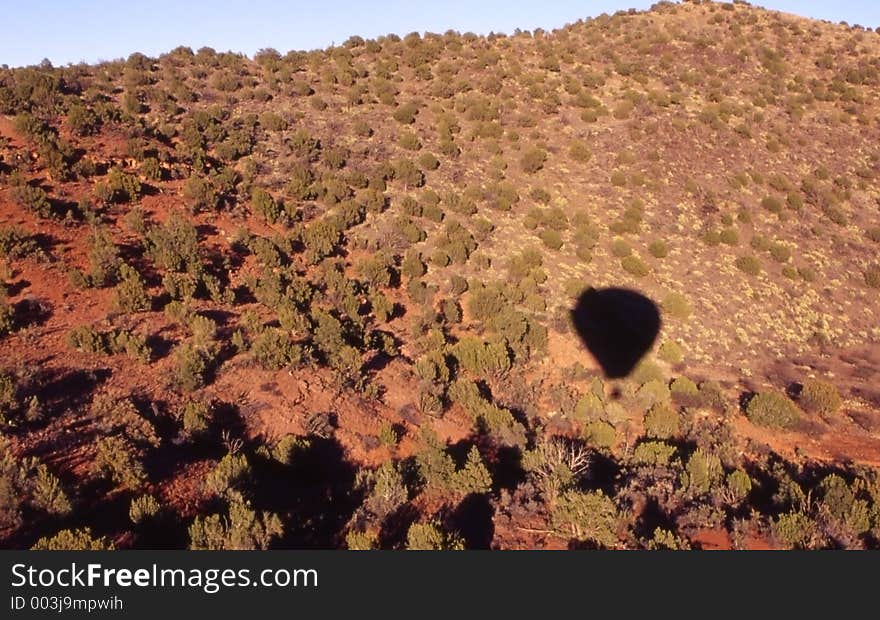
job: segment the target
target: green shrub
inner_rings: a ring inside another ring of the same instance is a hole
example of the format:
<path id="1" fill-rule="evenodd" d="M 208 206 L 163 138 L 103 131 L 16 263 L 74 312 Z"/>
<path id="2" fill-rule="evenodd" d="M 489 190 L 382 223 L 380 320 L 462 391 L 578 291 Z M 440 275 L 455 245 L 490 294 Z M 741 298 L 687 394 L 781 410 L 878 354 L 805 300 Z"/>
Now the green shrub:
<path id="1" fill-rule="evenodd" d="M 88 326 L 79 326 L 69 331 L 66 338 L 68 346 L 82 352 L 89 353 L 95 353 L 112 354 L 125 353 L 134 359 L 148 363 L 151 356 L 151 351 L 145 337 L 127 330 L 113 330 L 102 333 Z"/>
<path id="2" fill-rule="evenodd" d="M 0 228 L 0 256 L 8 259 L 13 260 L 30 256 L 39 256 L 42 251 L 34 236 L 20 229 L 11 227 Z"/>
<path id="3" fill-rule="evenodd" d="M 198 400 L 189 400 L 184 405 L 181 414 L 181 419 L 185 433 L 190 437 L 194 438 L 203 436 L 209 432 L 213 421 L 213 412 L 210 403 Z"/>
<path id="4" fill-rule="evenodd" d="M 776 428 L 791 428 L 800 418 L 796 407 L 786 396 L 778 392 L 771 391 L 757 394 L 750 399 L 746 407 L 746 414 L 750 421 L 758 425 Z"/>
<path id="5" fill-rule="evenodd" d="M 327 218 L 322 218 L 314 221 L 307 226 L 303 233 L 303 242 L 306 248 L 306 256 L 308 261 L 313 264 L 316 264 L 326 257 L 331 255 L 335 251 L 341 240 L 341 231 Z"/>
<path id="6" fill-rule="evenodd" d="M 697 448 L 691 455 L 685 466 L 685 470 L 681 475 L 681 484 L 691 495 L 700 496 L 709 493 L 722 479 L 724 472 L 720 459 L 717 455 L 705 452 L 701 448 Z"/>
<path id="7" fill-rule="evenodd" d="M 418 160 L 418 165 L 427 170 L 432 171 L 438 169 L 440 165 L 438 158 L 431 153 L 426 152 L 421 155 Z"/>
<path id="8" fill-rule="evenodd" d="M 475 336 L 464 336 L 450 349 L 453 355 L 463 369 L 473 374 L 482 375 L 500 374 L 510 370 L 512 365 L 511 354 L 505 342 L 484 342 Z"/>
<path id="9" fill-rule="evenodd" d="M 24 521 L 25 509 L 32 514 L 36 511 L 50 515 L 61 517 L 68 515 L 71 510 L 71 504 L 59 480 L 50 472 L 46 466 L 33 457 L 20 457 L 12 453 L 10 442 L 0 434 L 0 512 L 0 527 L 13 529 L 21 526 Z M 4 408 L 5 403 L 0 403 L 0 414 Z M 2 394 L 5 399 L 10 394 Z"/>
<path id="10" fill-rule="evenodd" d="M 872 508 L 867 500 L 857 497 L 862 481 L 858 480 L 851 486 L 839 474 L 829 474 L 820 483 L 818 489 L 821 493 L 821 514 L 830 516 L 833 521 L 858 535 L 870 530 L 872 526 Z"/>
<path id="11" fill-rule="evenodd" d="M 667 243 L 663 240 L 654 240 L 649 246 L 649 253 L 656 258 L 664 258 L 668 256 L 669 252 L 669 248 Z"/>
<path id="12" fill-rule="evenodd" d="M 268 549 L 272 541 L 283 534 L 283 525 L 279 517 L 273 513 L 255 511 L 240 496 L 236 495 L 229 500 L 227 514 L 215 514 L 204 517 L 197 517 L 188 529 L 190 540 L 190 548 L 194 550 L 263 550 Z"/>
<path id="13" fill-rule="evenodd" d="M 66 529 L 51 537 L 44 537 L 39 539 L 31 548 L 33 550 L 56 551 L 76 550 L 91 551 L 102 551 L 114 549 L 114 545 L 104 537 L 94 537 L 89 527 L 71 530 Z"/>
<path id="14" fill-rule="evenodd" d="M 583 433 L 584 439 L 591 445 L 599 449 L 611 449 L 617 441 L 617 432 L 611 424 L 602 420 L 590 421 L 584 428 Z"/>
<path id="15" fill-rule="evenodd" d="M 96 444 L 97 452 L 94 463 L 96 470 L 109 477 L 113 482 L 131 490 L 139 490 L 147 480 L 147 476 L 136 450 L 126 438 L 118 435 L 112 435 L 99 439 Z"/>
<path id="16" fill-rule="evenodd" d="M 463 495 L 476 494 L 484 494 L 490 492 L 492 485 L 492 478 L 481 457 L 476 447 L 472 447 L 468 454 L 467 460 L 464 466 L 460 469 L 456 471 L 451 480 L 450 485 L 454 490 Z"/>
<path id="17" fill-rule="evenodd" d="M 580 163 L 587 163 L 592 157 L 592 153 L 585 143 L 579 140 L 575 140 L 571 145 L 569 149 L 569 154 L 572 159 Z"/>
<path id="18" fill-rule="evenodd" d="M 843 402 L 839 392 L 834 385 L 817 379 L 808 379 L 804 381 L 798 396 L 798 401 L 803 409 L 810 412 L 826 415 L 835 413 L 842 406 Z"/>
<path id="19" fill-rule="evenodd" d="M 200 388 L 205 384 L 210 359 L 207 353 L 190 343 L 184 343 L 177 348 L 174 355 L 174 366 L 172 372 L 172 383 L 179 389 L 186 392 L 190 392 Z"/>
<path id="20" fill-rule="evenodd" d="M 88 285 L 96 287 L 103 287 L 116 280 L 122 263 L 118 249 L 108 231 L 103 228 L 97 228 L 89 238 L 89 270 L 86 276 Z"/>
<path id="21" fill-rule="evenodd" d="M 173 271 L 184 271 L 197 276 L 202 270 L 201 259 L 201 252 L 198 242 L 198 235 L 194 224 L 179 211 L 173 211 L 163 225 L 151 227 L 147 233 L 145 243 L 148 255 L 158 268 Z"/>
<path id="22" fill-rule="evenodd" d="M 50 218 L 53 214 L 53 208 L 48 195 L 41 187 L 35 186 L 28 184 L 22 184 L 13 187 L 11 191 L 11 196 L 13 200 L 26 209 L 43 218 Z"/>
<path id="23" fill-rule="evenodd" d="M 734 265 L 741 271 L 752 276 L 757 276 L 761 271 L 761 265 L 759 260 L 753 255 L 745 255 L 737 258 Z"/>
<path id="24" fill-rule="evenodd" d="M 562 494 L 552 512 L 552 522 L 554 527 L 562 533 L 581 541 L 589 542 L 601 548 L 616 548 L 620 542 L 617 533 L 619 518 L 618 510 L 612 500 L 600 492 L 583 492 L 572 490 Z"/>
<path id="25" fill-rule="evenodd" d="M 194 174 L 188 178 L 183 187 L 183 195 L 189 205 L 190 210 L 194 213 L 207 210 L 209 211 L 217 208 L 219 201 L 219 195 L 211 180 Z"/>
<path id="26" fill-rule="evenodd" d="M 729 227 L 722 230 L 719 236 L 720 242 L 730 246 L 735 246 L 739 244 L 739 234 L 736 229 Z"/>
<path id="27" fill-rule="evenodd" d="M 161 509 L 157 500 L 151 495 L 142 495 L 132 500 L 129 510 L 129 518 L 134 525 L 139 525 L 156 517 L 159 513 Z"/>
<path id="28" fill-rule="evenodd" d="M 558 250 L 562 248 L 563 242 L 561 235 L 556 230 L 550 229 L 546 229 L 541 232 L 539 236 L 545 247 L 554 250 Z"/>
<path id="29" fill-rule="evenodd" d="M 113 167 L 108 174 L 107 183 L 111 192 L 110 197 L 110 201 L 116 203 L 133 203 L 140 199 L 142 191 L 142 187 L 140 182 L 134 174 L 127 173 L 118 168 Z"/>
<path id="30" fill-rule="evenodd" d="M 408 529 L 406 547 L 410 550 L 464 550 L 464 540 L 457 535 L 443 531 L 437 522 L 431 522 L 429 523 L 413 523 Z"/>
<path id="31" fill-rule="evenodd" d="M 641 259 L 634 255 L 630 255 L 621 259 L 621 265 L 624 269 L 626 271 L 632 275 L 639 278 L 647 276 L 650 272 L 649 268 Z"/>
<path id="32" fill-rule="evenodd" d="M 779 213 L 782 211 L 783 207 L 781 200 L 774 196 L 768 196 L 763 198 L 761 202 L 761 206 L 765 209 L 773 213 Z"/>
<path id="33" fill-rule="evenodd" d="M 412 124 L 414 123 L 419 112 L 418 104 L 411 102 L 410 103 L 404 104 L 397 107 L 392 114 L 394 119 L 403 124 Z"/>
<path id="34" fill-rule="evenodd" d="M 204 477 L 204 488 L 207 493 L 213 496 L 234 496 L 247 491 L 249 486 L 253 481 L 253 472 L 246 456 L 238 452 L 230 452 L 223 456 L 211 472 Z"/>
<path id="35" fill-rule="evenodd" d="M 547 158 L 547 152 L 540 148 L 535 147 L 528 150 L 522 157 L 520 161 L 520 166 L 523 171 L 530 174 L 537 172 L 543 168 Z"/>
<path id="36" fill-rule="evenodd" d="M 791 251 L 786 245 L 776 242 L 771 245 L 770 250 L 771 256 L 776 262 L 785 263 L 789 261 L 791 257 Z"/>
<path id="37" fill-rule="evenodd" d="M 657 355 L 662 360 L 672 364 L 676 364 L 681 363 L 684 357 L 684 352 L 681 346 L 675 342 L 670 340 L 667 340 L 659 347 Z"/>
<path id="38" fill-rule="evenodd" d="M 628 179 L 626 173 L 620 170 L 615 170 L 611 175 L 610 180 L 611 184 L 616 187 L 626 187 Z"/>
<path id="39" fill-rule="evenodd" d="M 271 327 L 265 329 L 254 341 L 251 347 L 251 353 L 256 361 L 264 369 L 273 371 L 282 369 L 290 365 L 295 365 L 300 363 L 302 359 L 302 351 L 300 347 L 291 341 L 289 335 L 282 329 Z"/>
<path id="40" fill-rule="evenodd" d="M 880 263 L 875 263 L 868 266 L 864 272 L 864 281 L 867 286 L 876 289 L 880 289 Z"/>
<path id="41" fill-rule="evenodd" d="M 791 512 L 780 515 L 773 524 L 772 529 L 774 537 L 779 542 L 785 547 L 791 549 L 804 549 L 809 548 L 810 544 L 816 533 L 816 525 L 809 517 L 800 512 Z"/>
<path id="42" fill-rule="evenodd" d="M 136 312 L 149 310 L 151 305 L 151 298 L 146 290 L 145 283 L 139 272 L 133 267 L 124 263 L 119 266 L 119 281 L 115 288 L 114 301 L 116 308 L 122 312 Z"/>
<path id="43" fill-rule="evenodd" d="M 664 402 L 668 402 L 670 397 L 670 392 L 668 387 L 664 381 L 657 379 L 653 379 L 645 382 L 638 388 L 634 395 L 641 405 L 647 408 L 652 406 L 657 403 Z"/>
<path id="44" fill-rule="evenodd" d="M 647 436 L 660 439 L 666 439 L 677 435 L 679 431 L 679 416 L 677 411 L 666 402 L 660 402 L 653 405 L 648 411 L 645 416 L 645 431 Z"/>
<path id="45" fill-rule="evenodd" d="M 680 376 L 673 380 L 670 386 L 670 390 L 674 396 L 695 398 L 699 395 L 699 390 L 696 384 L 692 380 L 685 376 Z"/>
<path id="46" fill-rule="evenodd" d="M 668 465 L 675 454 L 676 448 L 661 441 L 642 441 L 634 450 L 631 459 L 633 464 L 655 467 Z"/>
<path id="47" fill-rule="evenodd" d="M 276 223 L 279 219 L 284 211 L 280 202 L 275 200 L 270 193 L 261 188 L 254 188 L 251 194 L 251 205 L 253 212 L 259 215 L 269 223 Z"/>
<path id="48" fill-rule="evenodd" d="M 632 255 L 632 249 L 628 243 L 623 239 L 619 238 L 615 238 L 612 243 L 611 250 L 613 255 L 619 258 L 623 258 Z"/>

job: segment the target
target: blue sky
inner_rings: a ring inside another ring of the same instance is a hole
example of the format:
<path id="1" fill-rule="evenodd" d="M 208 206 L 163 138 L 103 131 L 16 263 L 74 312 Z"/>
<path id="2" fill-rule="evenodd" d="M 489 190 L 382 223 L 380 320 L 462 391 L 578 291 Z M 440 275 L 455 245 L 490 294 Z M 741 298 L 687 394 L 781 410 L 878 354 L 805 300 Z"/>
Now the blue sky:
<path id="1" fill-rule="evenodd" d="M 511 32 L 518 27 L 525 29 L 558 27 L 581 18 L 632 7 L 648 8 L 654 0 L 532 1 L 504 0 L 363 0 L 280 1 L 254 0 L 146 0 L 139 2 L 96 0 L 2 0 L 3 35 L 0 39 L 0 64 L 15 66 L 38 63 L 45 57 L 57 65 L 83 61 L 91 62 L 125 57 L 136 51 L 154 56 L 183 44 L 196 49 L 203 46 L 252 54 L 260 48 L 273 47 L 283 52 L 293 49 L 312 49 L 340 43 L 353 33 L 369 38 L 393 32 L 402 35 L 414 31 L 443 32 L 450 29 L 480 33 Z M 808 16 L 875 27 L 880 25 L 880 0 L 766 0 L 755 4 Z"/>

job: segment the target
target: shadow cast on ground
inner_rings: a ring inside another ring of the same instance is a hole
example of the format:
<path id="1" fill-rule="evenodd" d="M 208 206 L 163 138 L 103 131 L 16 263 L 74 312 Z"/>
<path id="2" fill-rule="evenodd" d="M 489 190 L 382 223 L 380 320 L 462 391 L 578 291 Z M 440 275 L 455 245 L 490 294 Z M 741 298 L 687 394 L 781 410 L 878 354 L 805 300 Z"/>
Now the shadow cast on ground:
<path id="1" fill-rule="evenodd" d="M 596 360 L 608 378 L 622 378 L 628 376 L 654 343 L 661 328 L 661 320 L 658 308 L 654 302 L 636 291 L 620 288 L 595 289 L 591 287 L 582 293 L 571 313 L 572 323 L 577 333 Z"/>

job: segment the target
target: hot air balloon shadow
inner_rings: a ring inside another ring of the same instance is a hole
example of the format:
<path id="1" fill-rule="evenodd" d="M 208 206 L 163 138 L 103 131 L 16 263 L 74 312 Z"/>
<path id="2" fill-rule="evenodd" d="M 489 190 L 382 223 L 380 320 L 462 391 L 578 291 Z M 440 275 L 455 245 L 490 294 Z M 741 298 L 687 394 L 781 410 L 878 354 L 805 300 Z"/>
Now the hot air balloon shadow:
<path id="1" fill-rule="evenodd" d="M 600 366 L 607 378 L 616 379 L 628 376 L 653 345 L 661 328 L 660 313 L 655 303 L 636 291 L 620 288 L 595 289 L 591 287 L 581 295 L 571 313 L 572 323 L 578 335 Z"/>

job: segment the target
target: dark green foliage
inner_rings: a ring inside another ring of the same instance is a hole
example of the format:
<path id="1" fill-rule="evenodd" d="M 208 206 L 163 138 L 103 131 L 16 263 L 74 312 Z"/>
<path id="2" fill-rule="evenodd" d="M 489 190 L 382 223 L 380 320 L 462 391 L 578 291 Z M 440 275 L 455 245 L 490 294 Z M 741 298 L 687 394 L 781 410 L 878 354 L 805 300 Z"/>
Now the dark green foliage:
<path id="1" fill-rule="evenodd" d="M 187 219 L 178 211 L 173 211 L 163 226 L 152 226 L 147 233 L 145 243 L 148 254 L 158 268 L 171 271 L 185 271 L 194 275 L 200 274 L 202 269 L 201 260 L 201 251 L 199 247 L 197 231 L 193 223 Z"/>
<path id="2" fill-rule="evenodd" d="M 40 187 L 24 183 L 13 187 L 11 191 L 11 196 L 13 200 L 26 209 L 33 212 L 40 217 L 48 218 L 53 216 L 53 208 L 47 193 Z"/>
<path id="3" fill-rule="evenodd" d="M 198 400 L 189 400 L 184 405 L 180 416 L 185 433 L 192 438 L 198 438 L 207 434 L 211 429 L 213 422 L 213 409 L 210 403 Z"/>
<path id="4" fill-rule="evenodd" d="M 109 172 L 106 182 L 109 189 L 109 195 L 108 202 L 119 203 L 132 203 L 137 201 L 141 198 L 142 188 L 141 183 L 135 175 L 125 172 L 118 168 L 112 168 Z"/>
<path id="5" fill-rule="evenodd" d="M 34 237 L 23 230 L 16 228 L 8 227 L 0 228 L 0 256 L 12 260 L 30 256 L 41 257 L 42 251 Z"/>
<path id="6" fill-rule="evenodd" d="M 780 213 L 783 208 L 782 202 L 778 198 L 774 196 L 768 196 L 762 199 L 761 206 L 769 211 L 773 213 Z"/>
<path id="7" fill-rule="evenodd" d="M 67 122 L 71 132 L 79 136 L 85 136 L 90 135 L 96 132 L 101 124 L 101 120 L 92 108 L 77 102 L 68 109 Z"/>
<path id="8" fill-rule="evenodd" d="M 273 198 L 271 194 L 262 188 L 254 188 L 251 195 L 251 204 L 253 212 L 259 215 L 269 223 L 276 223 L 284 212 L 282 204 Z"/>
<path id="9" fill-rule="evenodd" d="M 13 453 L 11 442 L 0 434 L 0 528 L 17 528 L 24 523 L 24 511 L 38 511 L 45 514 L 63 517 L 71 511 L 71 503 L 60 482 L 45 466 L 33 457 L 19 457 Z"/>
<path id="10" fill-rule="evenodd" d="M 394 162 L 393 167 L 393 178 L 403 183 L 406 188 L 416 188 L 424 185 L 425 179 L 423 172 L 409 159 L 399 159 Z"/>
<path id="11" fill-rule="evenodd" d="M 89 271 L 85 275 L 88 285 L 96 287 L 103 287 L 115 282 L 119 274 L 122 262 L 117 248 L 107 229 L 99 228 L 92 233 L 89 246 Z"/>
<path id="12" fill-rule="evenodd" d="M 477 375 L 487 375 L 500 374 L 509 370 L 512 365 L 511 353 L 504 342 L 484 342 L 478 338 L 470 336 L 464 336 L 451 349 L 452 355 L 455 357 L 462 369 Z"/>
<path id="13" fill-rule="evenodd" d="M 841 406 L 843 402 L 839 392 L 833 384 L 816 379 L 808 379 L 804 381 L 797 398 L 798 402 L 804 410 L 825 415 L 836 413 Z"/>
<path id="14" fill-rule="evenodd" d="M 196 518 L 189 528 L 190 548 L 196 550 L 264 550 L 268 548 L 273 539 L 283 534 L 283 525 L 277 514 L 254 511 L 242 497 L 237 494 L 230 499 L 225 513 Z"/>
<path id="15" fill-rule="evenodd" d="M 96 445 L 95 467 L 98 472 L 110 478 L 113 482 L 130 490 L 139 490 L 147 480 L 146 473 L 135 448 L 128 439 L 119 435 L 111 435 L 99 439 Z"/>
<path id="16" fill-rule="evenodd" d="M 392 274 L 393 258 L 388 254 L 383 252 L 379 252 L 374 255 L 363 259 L 357 264 L 356 269 L 360 277 L 372 288 L 383 288 L 390 285 Z"/>
<path id="17" fill-rule="evenodd" d="M 582 141 L 578 140 L 573 142 L 569 148 L 569 154 L 572 159 L 580 163 L 587 163 L 592 157 L 592 153 L 587 145 Z"/>
<path id="18" fill-rule="evenodd" d="M 0 338 L 8 334 L 14 330 L 16 326 L 15 313 L 14 307 L 6 302 L 6 297 L 5 292 L 0 286 Z"/>
<path id="19" fill-rule="evenodd" d="M 563 533 L 579 540 L 589 542 L 603 548 L 613 548 L 620 544 L 616 533 L 619 517 L 617 509 L 612 500 L 600 492 L 583 492 L 572 490 L 562 494 L 552 514 L 553 526 Z"/>
<path id="20" fill-rule="evenodd" d="M 415 278 L 419 278 L 426 273 L 426 267 L 419 253 L 414 250 L 408 250 L 401 264 L 401 274 L 411 279 Z"/>
<path id="21" fill-rule="evenodd" d="M 762 426 L 784 428 L 791 428 L 800 418 L 796 407 L 785 395 L 774 391 L 757 393 L 749 401 L 746 407 L 746 414 L 751 422 Z"/>
<path id="22" fill-rule="evenodd" d="M 301 347 L 292 342 L 288 333 L 281 329 L 270 327 L 262 331 L 254 340 L 251 346 L 251 353 L 259 365 L 267 370 L 278 370 L 291 365 L 298 365 L 302 360 L 302 352 Z"/>
<path id="23" fill-rule="evenodd" d="M 103 333 L 87 326 L 83 326 L 72 329 L 67 335 L 66 341 L 70 347 L 82 352 L 89 353 L 115 354 L 124 353 L 135 359 L 144 362 L 148 362 L 151 355 L 150 349 L 144 337 L 127 330 L 113 330 Z"/>
<path id="24" fill-rule="evenodd" d="M 435 521 L 428 523 L 414 523 L 408 528 L 407 537 L 406 548 L 410 550 L 432 551 L 451 550 L 460 550 L 464 549 L 464 542 L 460 537 L 455 534 L 444 531 Z"/>
<path id="25" fill-rule="evenodd" d="M 183 195 L 189 205 L 190 210 L 195 213 L 201 211 L 209 211 L 217 208 L 219 201 L 219 196 L 212 180 L 201 176 L 193 175 L 188 178 L 183 187 Z"/>
<path id="26" fill-rule="evenodd" d="M 185 392 L 191 392 L 197 390 L 205 384 L 210 365 L 213 361 L 209 353 L 191 343 L 184 343 L 177 348 L 174 354 L 174 366 L 172 372 L 172 381 L 175 387 Z"/>
<path id="27" fill-rule="evenodd" d="M 149 310 L 151 305 L 151 298 L 146 290 L 145 283 L 139 272 L 133 267 L 124 263 L 119 267 L 119 277 L 114 294 L 114 303 L 117 309 L 123 312 L 136 312 Z"/>
<path id="28" fill-rule="evenodd" d="M 315 264 L 332 254 L 341 240 L 341 232 L 330 219 L 323 218 L 313 222 L 306 227 L 303 233 L 303 242 L 306 248 L 306 258 L 310 263 Z"/>

